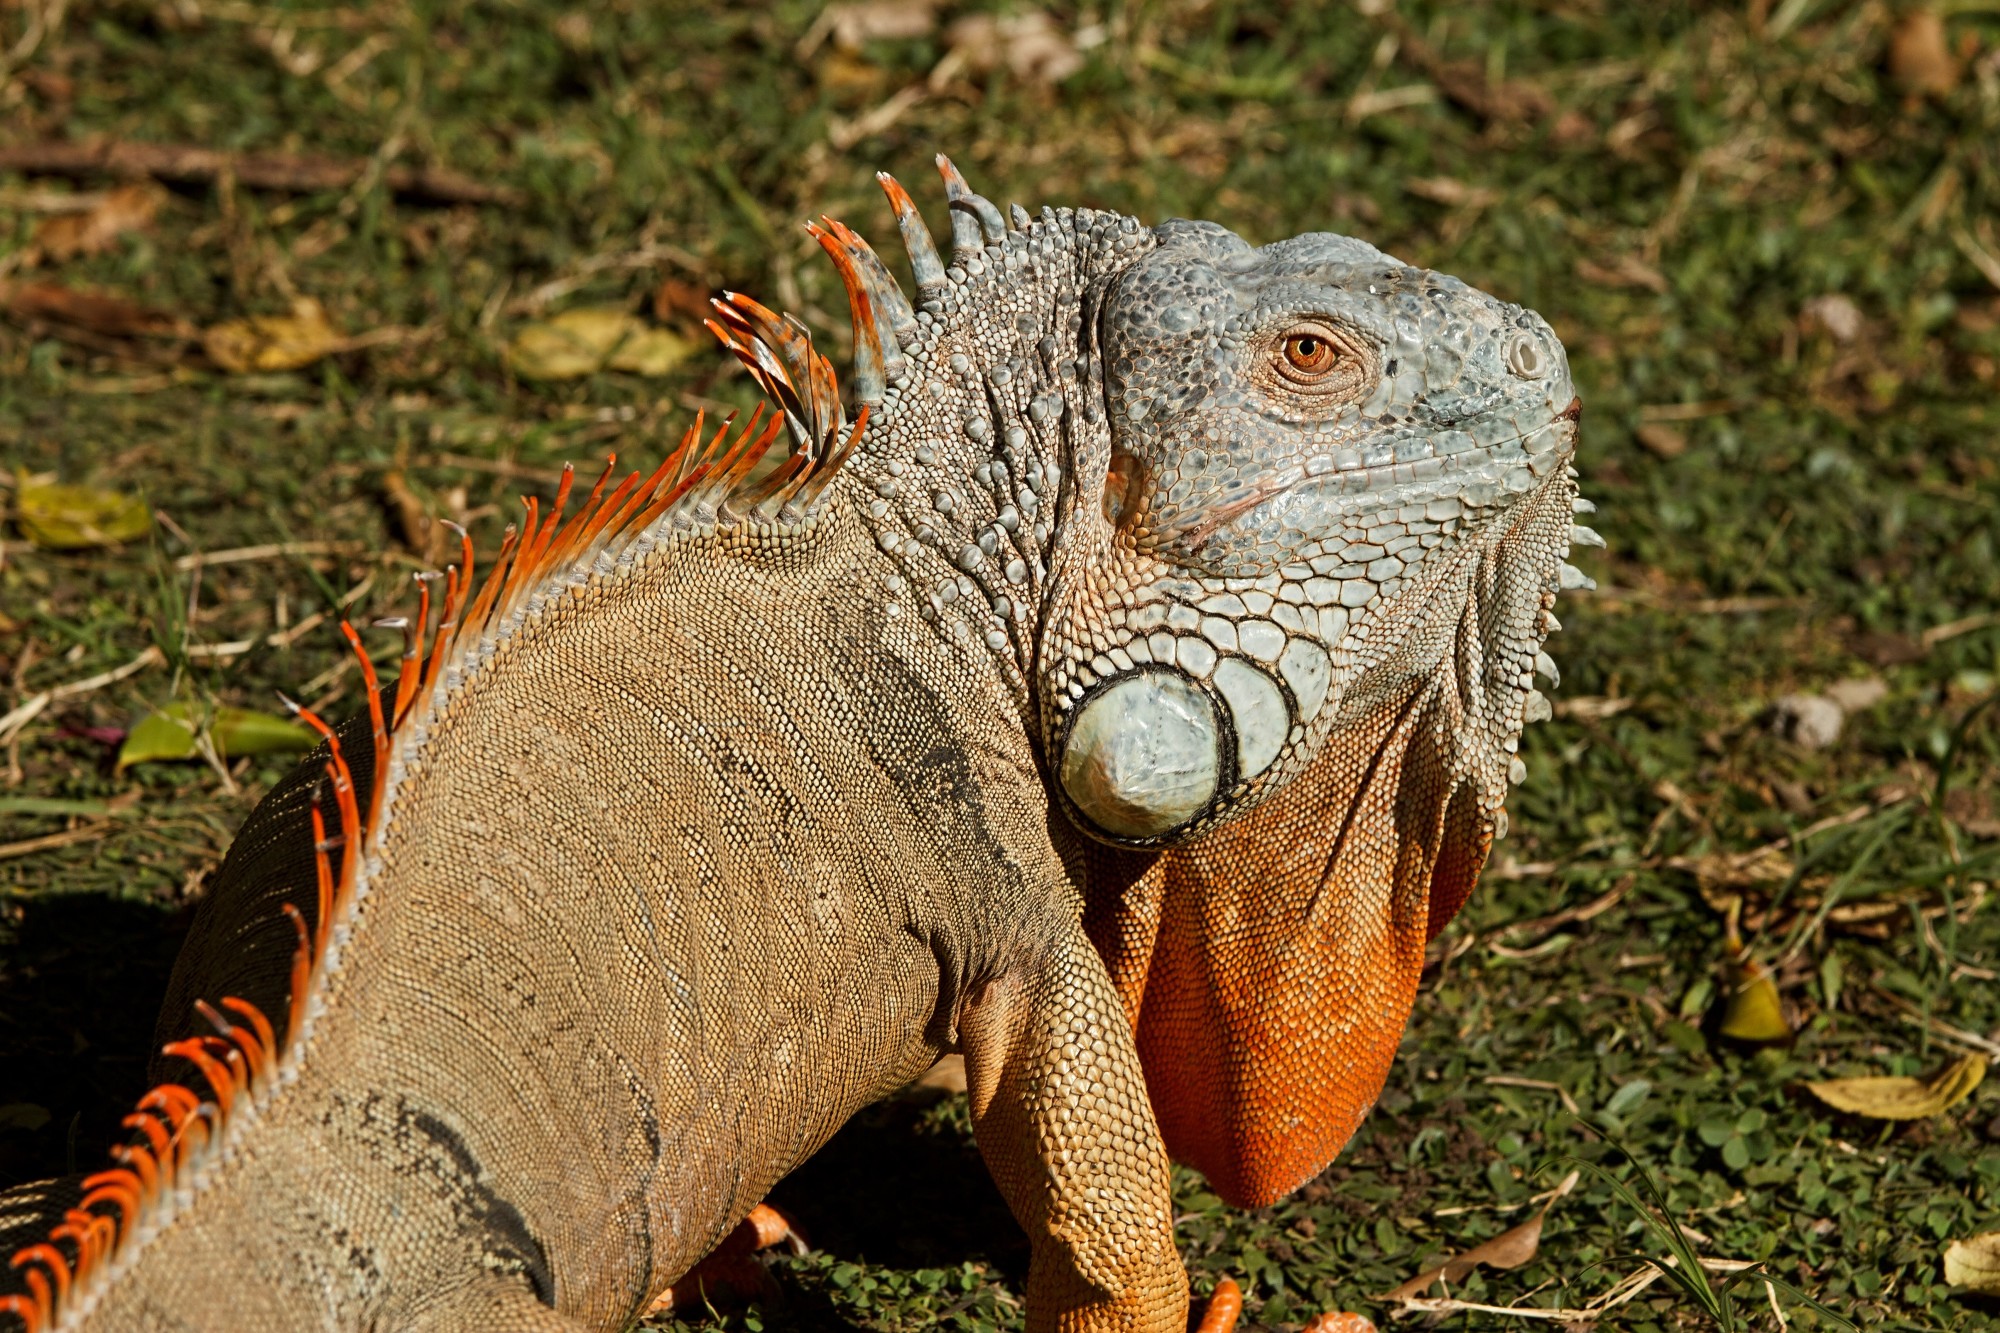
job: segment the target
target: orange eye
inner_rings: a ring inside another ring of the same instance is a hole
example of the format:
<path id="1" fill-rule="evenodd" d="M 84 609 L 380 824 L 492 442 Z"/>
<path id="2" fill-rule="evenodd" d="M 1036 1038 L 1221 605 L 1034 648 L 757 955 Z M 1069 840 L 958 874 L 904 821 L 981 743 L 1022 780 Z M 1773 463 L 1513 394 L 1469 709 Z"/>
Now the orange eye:
<path id="1" fill-rule="evenodd" d="M 1325 374 L 1337 364 L 1339 355 L 1332 343 L 1325 337 L 1310 332 L 1289 336 L 1284 342 L 1284 354 L 1290 367 L 1302 374 L 1314 376 Z"/>

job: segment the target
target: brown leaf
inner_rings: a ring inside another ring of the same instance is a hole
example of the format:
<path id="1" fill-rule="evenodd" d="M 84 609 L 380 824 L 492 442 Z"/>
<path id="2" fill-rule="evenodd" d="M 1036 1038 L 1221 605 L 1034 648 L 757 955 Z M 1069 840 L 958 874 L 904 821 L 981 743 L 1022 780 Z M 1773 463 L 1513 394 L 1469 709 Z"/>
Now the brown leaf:
<path id="1" fill-rule="evenodd" d="M 306 297 L 297 299 L 289 316 L 253 316 L 216 324 L 203 334 L 204 349 L 215 365 L 232 374 L 271 373 L 301 369 L 346 348 L 349 342 L 332 324 L 319 301 Z"/>
<path id="2" fill-rule="evenodd" d="M 1499 1269 L 1512 1269 L 1530 1262 L 1536 1255 L 1544 1221 L 1553 1205 L 1575 1187 L 1581 1173 L 1573 1170 L 1555 1189 L 1534 1217 L 1415 1277 L 1380 1297 L 1384 1301 L 1406 1301 L 1418 1298 L 1441 1278 L 1448 1283 L 1456 1283 L 1481 1265 Z"/>
<path id="3" fill-rule="evenodd" d="M 167 193 L 158 185 L 148 181 L 121 186 L 106 193 L 97 205 L 87 212 L 51 217 L 39 225 L 32 240 L 47 260 L 61 262 L 77 256 L 92 256 L 110 249 L 123 235 L 149 227 Z"/>
<path id="4" fill-rule="evenodd" d="M 1579 259 L 1575 265 L 1578 276 L 1595 285 L 1617 288 L 1640 288 L 1660 294 L 1666 294 L 1670 288 L 1669 280 L 1656 268 L 1633 256 L 1619 256 L 1611 265 L 1601 265 L 1588 259 Z"/>
<path id="5" fill-rule="evenodd" d="M 952 55 L 973 73 L 984 73 L 1003 68 L 1030 82 L 1056 84 L 1081 70 L 1086 63 L 1069 34 L 1049 14 L 1037 9 L 1027 9 L 1001 16 L 977 14 L 960 19 L 947 30 L 946 41 Z"/>
<path id="6" fill-rule="evenodd" d="M 1790 878 L 1794 869 L 1794 862 L 1778 848 L 1766 846 L 1743 852 L 1717 852 L 1694 857 L 1671 857 L 1663 863 L 1669 868 L 1693 874 L 1704 889 L 1739 889 L 1764 884 L 1782 882 Z"/>
<path id="7" fill-rule="evenodd" d="M 1840 293 L 1827 293 L 1807 301 L 1801 311 L 1802 321 L 1811 329 L 1822 330 L 1840 344 L 1852 343 L 1862 333 L 1864 322 L 1860 309 L 1850 297 Z"/>
<path id="8" fill-rule="evenodd" d="M 699 333 L 705 320 L 713 316 L 714 311 L 710 303 L 712 292 L 707 288 L 675 278 L 666 278 L 655 290 L 652 300 L 653 317 L 660 323 L 685 326 L 690 333 Z"/>
<path id="9" fill-rule="evenodd" d="M 1448 206 L 1482 208 L 1490 205 L 1500 198 L 1499 192 L 1485 187 L 1474 186 L 1450 177 L 1408 178 L 1403 187 L 1410 193 L 1427 200 Z"/>
<path id="10" fill-rule="evenodd" d="M 1637 427 L 1634 438 L 1649 452 L 1664 460 L 1671 460 L 1684 454 L 1689 446 L 1684 433 L 1672 427 L 1656 424 L 1648 424 Z"/>
<path id="11" fill-rule="evenodd" d="M 1962 1240 L 1952 1242 L 1945 1250 L 1943 1258 L 1944 1273 L 1947 1283 L 1986 1295 L 2000 1295 L 2000 1232 L 1987 1232 Z"/>
<path id="12" fill-rule="evenodd" d="M 849 53 L 858 52 L 867 42 L 877 40 L 908 40 L 927 36 L 936 28 L 938 0 L 861 0 L 855 3 L 840 3 L 827 6 L 795 48 L 797 59 L 807 60 L 830 35 L 836 48 Z"/>
<path id="13" fill-rule="evenodd" d="M 1811 1081 L 1804 1086 L 1823 1102 L 1835 1109 L 1874 1119 L 1895 1120 L 1927 1119 L 1938 1115 L 1972 1094 L 1984 1077 L 1988 1063 L 1979 1055 L 1964 1055 L 1924 1078 L 1896 1077 L 1865 1077 Z"/>
<path id="14" fill-rule="evenodd" d="M 38 319 L 112 337 L 185 336 L 192 331 L 186 323 L 166 312 L 140 306 L 123 297 L 77 290 L 53 283 L 39 282 L 0 287 L 0 308 L 23 318 Z"/>
<path id="15" fill-rule="evenodd" d="M 1888 68 L 1892 80 L 1907 93 L 1914 95 L 1942 95 L 1951 92 L 1959 83 L 1962 71 L 1959 63 L 1950 51 L 1942 19 L 1933 9 L 1919 8 L 1906 13 L 1891 32 L 1888 56 Z"/>

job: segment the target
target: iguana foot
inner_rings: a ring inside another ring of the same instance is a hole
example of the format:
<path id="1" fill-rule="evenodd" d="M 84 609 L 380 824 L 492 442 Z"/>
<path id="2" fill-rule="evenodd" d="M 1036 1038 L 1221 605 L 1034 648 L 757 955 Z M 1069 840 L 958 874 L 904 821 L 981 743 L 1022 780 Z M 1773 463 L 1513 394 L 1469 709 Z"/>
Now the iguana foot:
<path id="1" fill-rule="evenodd" d="M 761 1203 L 705 1258 L 658 1296 L 646 1313 L 651 1314 L 715 1304 L 746 1304 L 775 1296 L 777 1286 L 766 1268 L 753 1257 L 756 1251 L 787 1243 L 795 1253 L 805 1253 L 805 1244 L 781 1213 Z"/>
<path id="2" fill-rule="evenodd" d="M 1242 1296 L 1239 1286 L 1232 1278 L 1225 1276 L 1219 1279 L 1196 1333 L 1232 1333 L 1242 1309 Z M 1376 1333 L 1375 1324 L 1365 1316 L 1350 1312 L 1318 1314 L 1304 1326 L 1302 1333 Z"/>

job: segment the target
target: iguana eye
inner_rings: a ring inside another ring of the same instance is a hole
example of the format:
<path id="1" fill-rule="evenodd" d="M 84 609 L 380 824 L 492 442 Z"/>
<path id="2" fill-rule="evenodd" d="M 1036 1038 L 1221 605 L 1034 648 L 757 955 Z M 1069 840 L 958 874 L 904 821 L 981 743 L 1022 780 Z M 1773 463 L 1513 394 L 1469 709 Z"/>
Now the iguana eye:
<path id="1" fill-rule="evenodd" d="M 1339 354 L 1331 342 L 1321 335 L 1309 331 L 1288 336 L 1284 344 L 1284 355 L 1291 368 L 1303 375 L 1317 378 L 1333 368 L 1339 358 Z"/>
<path id="2" fill-rule="evenodd" d="M 1360 391 L 1374 376 L 1374 357 L 1364 344 L 1337 327 L 1318 319 L 1303 319 L 1286 330 L 1274 343 L 1265 343 L 1266 382 L 1284 394 L 1342 401 Z"/>

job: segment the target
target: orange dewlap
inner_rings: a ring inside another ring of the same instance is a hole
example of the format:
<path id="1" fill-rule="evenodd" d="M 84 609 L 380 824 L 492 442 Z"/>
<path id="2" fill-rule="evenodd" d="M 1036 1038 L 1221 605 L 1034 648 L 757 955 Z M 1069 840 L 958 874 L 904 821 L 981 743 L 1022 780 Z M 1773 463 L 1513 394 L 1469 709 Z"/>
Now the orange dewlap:
<path id="1" fill-rule="evenodd" d="M 1453 789 L 1422 746 L 1386 736 L 1355 737 L 1244 817 L 1158 857 L 1099 849 L 1092 854 L 1096 884 L 1086 923 L 1132 1016 L 1153 1109 L 1172 1157 L 1202 1171 L 1220 1197 L 1238 1208 L 1269 1205 L 1319 1173 L 1344 1146 L 1380 1093 L 1413 1004 L 1428 941 L 1464 903 L 1490 848 L 1490 825 L 1477 814 L 1468 788 Z"/>

